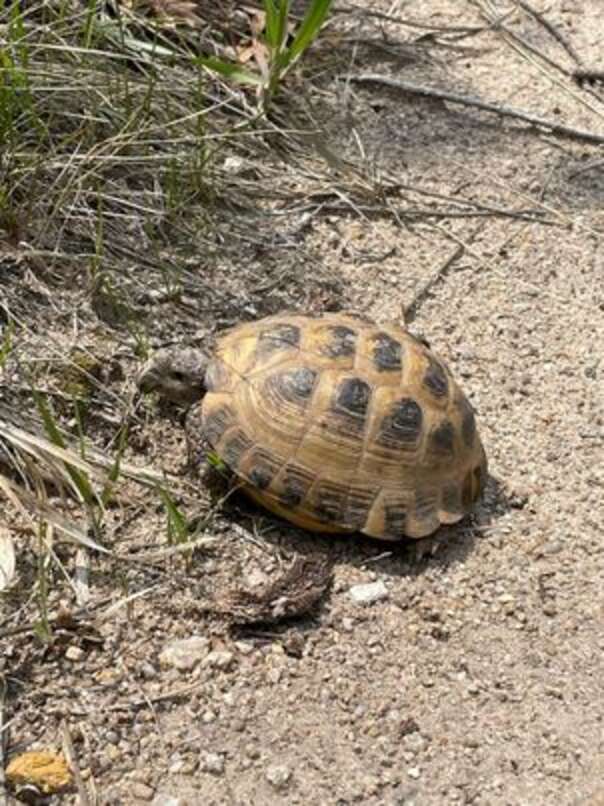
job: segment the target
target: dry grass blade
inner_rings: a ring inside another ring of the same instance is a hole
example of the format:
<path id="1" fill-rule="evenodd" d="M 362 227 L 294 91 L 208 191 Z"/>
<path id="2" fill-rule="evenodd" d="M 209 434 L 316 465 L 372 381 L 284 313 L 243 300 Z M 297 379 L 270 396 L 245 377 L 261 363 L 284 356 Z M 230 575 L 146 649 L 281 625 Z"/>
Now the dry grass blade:
<path id="1" fill-rule="evenodd" d="M 16 448 L 25 452 L 50 469 L 55 479 L 71 486 L 71 477 L 65 471 L 65 464 L 74 467 L 89 477 L 101 481 L 97 469 L 110 470 L 114 467 L 114 459 L 103 454 L 92 446 L 86 450 L 86 460 L 74 449 L 60 446 L 41 435 L 32 433 L 5 420 L 0 419 L 0 439 Z M 127 477 L 149 486 L 154 486 L 165 480 L 165 475 L 149 467 L 132 465 L 128 463 L 120 462 L 119 467 L 120 475 Z M 74 491 L 77 498 L 81 497 L 76 487 Z"/>
<path id="2" fill-rule="evenodd" d="M 6 421 L 0 420 L 0 440 L 27 454 L 44 466 L 46 466 L 57 483 L 62 483 L 71 488 L 76 498 L 81 501 L 81 493 L 77 486 L 73 484 L 73 479 L 66 469 L 68 467 L 74 468 L 88 476 L 92 475 L 92 467 L 74 451 L 58 445 L 54 442 L 42 436 L 28 432 Z"/>
<path id="3" fill-rule="evenodd" d="M 79 548 L 76 554 L 73 585 L 75 591 L 77 604 L 81 607 L 86 606 L 90 599 L 89 577 L 90 561 L 87 551 L 83 548 Z"/>
<path id="4" fill-rule="evenodd" d="M 115 615 L 120 610 L 125 607 L 127 607 L 133 602 L 143 597 L 160 590 L 161 585 L 154 585 L 123 598 L 113 603 L 97 616 L 96 620 L 97 624 L 106 621 Z"/>
<path id="5" fill-rule="evenodd" d="M 14 580 L 16 564 L 15 561 L 15 551 L 12 536 L 6 527 L 0 525 L 0 593 L 10 587 Z"/>
<path id="6" fill-rule="evenodd" d="M 1 475 L 0 476 L 0 488 L 9 499 L 18 502 L 22 510 L 26 510 L 31 517 L 41 519 L 52 525 L 70 541 L 102 553 L 111 554 L 109 550 L 99 544 L 88 536 L 88 531 L 85 526 L 67 518 L 47 502 L 34 495 L 21 486 Z"/>
<path id="7" fill-rule="evenodd" d="M 64 754 L 71 768 L 78 792 L 79 806 L 91 806 L 90 800 L 88 796 L 88 792 L 84 781 L 81 772 L 68 724 L 64 719 L 61 724 L 61 730 L 63 749 Z"/>
<path id="8" fill-rule="evenodd" d="M 536 69 L 563 92 L 598 117 L 604 120 L 604 110 L 587 100 L 584 94 L 577 91 L 575 87 L 566 82 L 559 79 L 556 73 L 560 73 L 567 77 L 574 77 L 575 71 L 566 68 L 556 62 L 526 39 L 520 36 L 505 24 L 497 24 L 497 29 L 505 41 L 528 63 L 532 64 Z M 485 19 L 492 23 L 497 19 L 497 9 L 490 0 L 472 0 L 473 4 L 477 7 Z M 604 140 L 586 140 L 590 142 L 604 142 Z"/>

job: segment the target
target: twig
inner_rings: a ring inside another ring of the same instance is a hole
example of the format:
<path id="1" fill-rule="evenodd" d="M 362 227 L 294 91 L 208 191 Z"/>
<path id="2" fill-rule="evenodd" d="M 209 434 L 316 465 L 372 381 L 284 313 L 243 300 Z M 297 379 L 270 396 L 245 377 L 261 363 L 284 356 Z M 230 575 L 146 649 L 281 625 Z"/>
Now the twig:
<path id="1" fill-rule="evenodd" d="M 465 250 L 464 246 L 460 244 L 447 259 L 419 290 L 415 295 L 410 305 L 405 308 L 404 313 L 405 326 L 415 321 L 421 307 L 426 300 L 431 294 L 432 290 L 447 274 L 452 266 L 461 256 Z"/>
<path id="2" fill-rule="evenodd" d="M 377 555 L 366 560 L 362 560 L 359 564 L 361 567 L 380 562 L 384 559 L 391 557 L 394 553 L 391 551 L 384 551 Z"/>
<path id="3" fill-rule="evenodd" d="M 122 703 L 115 703 L 107 708 L 111 711 L 120 711 L 132 709 L 136 709 L 147 706 L 152 710 L 154 715 L 156 715 L 152 705 L 176 699 L 189 695 L 204 685 L 203 683 L 197 682 L 196 683 L 185 687 L 153 696 L 144 695 L 143 698 Z"/>
<path id="4" fill-rule="evenodd" d="M 72 770 L 78 792 L 79 806 L 90 806 L 90 801 L 84 781 L 82 777 L 81 772 L 73 744 L 72 739 L 67 722 L 64 719 L 61 723 L 61 729 L 63 750 Z"/>
<path id="5" fill-rule="evenodd" d="M 582 62 L 581 58 L 578 54 L 575 49 L 558 30 L 554 25 L 547 20 L 543 14 L 534 8 L 525 0 L 517 0 L 517 4 L 541 24 L 550 34 L 562 46 L 577 65 L 581 66 Z"/>
<path id="6" fill-rule="evenodd" d="M 428 23 L 392 15 L 360 6 L 343 6 L 334 9 L 334 13 L 349 14 L 359 14 L 366 18 L 373 18 L 411 28 L 446 34 L 453 34 L 472 35 L 479 34 L 493 27 L 497 27 L 498 23 L 510 17 L 514 13 L 513 9 L 501 15 L 499 19 L 488 26 L 445 26 L 433 25 Z"/>
<path id="7" fill-rule="evenodd" d="M 587 131 L 574 128 L 540 117 L 524 111 L 496 103 L 481 101 L 480 99 L 469 96 L 463 96 L 434 88 L 402 81 L 377 74 L 362 74 L 355 76 L 350 76 L 349 80 L 356 83 L 366 83 L 379 84 L 420 96 L 435 98 L 452 103 L 475 108 L 497 114 L 503 117 L 508 117 L 524 121 L 532 125 L 549 129 L 550 133 L 576 140 L 604 145 L 604 136 Z"/>

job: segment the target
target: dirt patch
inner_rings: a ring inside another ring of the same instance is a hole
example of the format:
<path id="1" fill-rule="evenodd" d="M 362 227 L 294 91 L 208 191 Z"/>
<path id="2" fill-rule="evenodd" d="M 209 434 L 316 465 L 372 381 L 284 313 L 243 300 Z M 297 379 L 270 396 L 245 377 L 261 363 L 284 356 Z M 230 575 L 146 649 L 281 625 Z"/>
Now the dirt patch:
<path id="1" fill-rule="evenodd" d="M 155 491 L 127 482 L 117 491 L 107 518 L 106 545 L 128 555 L 121 563 L 94 558 L 90 574 L 91 604 L 77 612 L 72 590 L 57 581 L 49 595 L 50 618 L 57 619 L 52 642 L 37 641 L 26 626 L 38 616 L 37 603 L 15 594 L 0 601 L 0 669 L 9 685 L 3 715 L 10 723 L 11 751 L 60 742 L 60 724 L 67 720 L 85 782 L 101 803 L 260 804 L 596 804 L 603 795 L 602 467 L 604 302 L 604 176 L 599 149 L 481 113 L 380 88 L 347 84 L 344 71 L 334 80 L 324 80 L 313 99 L 330 153 L 371 175 L 383 192 L 377 215 L 367 195 L 353 196 L 347 183 L 306 220 L 291 213 L 285 234 L 260 214 L 249 226 L 247 252 L 217 237 L 212 252 L 189 266 L 190 286 L 178 301 L 139 297 L 146 275 L 133 275 L 125 297 L 139 309 L 151 345 L 182 341 L 196 345 L 236 321 L 282 310 L 352 310 L 387 323 L 413 307 L 412 331 L 422 333 L 453 370 L 475 407 L 494 479 L 473 520 L 442 530 L 439 551 L 418 560 L 407 545 L 308 535 L 254 509 L 235 494 L 215 510 L 216 495 L 189 475 L 180 412 L 143 401 L 132 414 L 125 460 L 177 475 L 178 504 L 214 540 L 187 557 L 148 559 L 149 550 L 166 547 L 166 513 Z M 371 70 L 523 108 L 586 130 L 603 131 L 604 91 L 598 84 L 585 89 L 526 60 L 500 30 L 486 30 L 479 4 L 406 2 L 398 15 L 430 26 L 480 28 L 480 32 L 443 44 L 437 32 L 349 13 L 339 21 L 352 71 Z M 20 370 L 25 366 L 60 398 L 65 358 L 75 346 L 103 359 L 102 383 L 85 413 L 88 434 L 103 451 L 116 447 L 111 415 L 132 391 L 139 362 L 133 341 L 102 290 L 61 287 L 15 252 L 2 256 L 2 293 L 13 312 L 30 325 L 17 343 L 18 362 L 1 393 L 12 418 L 34 409 Z M 334 577 L 308 613 L 266 624 L 234 625 L 216 603 L 241 601 L 240 589 L 265 591 L 302 557 L 331 567 Z M 586 64 L 598 64 L 604 27 L 598 2 L 551 2 L 547 16 L 572 42 Z M 164 668 L 158 658 L 168 643 L 195 635 L 208 638 L 207 653 L 189 669 Z M 509 28 L 571 69 L 569 58 L 533 18 L 515 14 Z M 34 585 L 37 557 L 31 538 L 19 549 L 20 589 Z M 365 607 L 350 596 L 353 585 L 382 581 L 387 593 Z M 75 553 L 63 545 L 55 550 L 71 575 Z M 75 415 L 68 400 L 57 412 L 65 423 Z M 317 191 L 307 174 L 303 192 Z"/>

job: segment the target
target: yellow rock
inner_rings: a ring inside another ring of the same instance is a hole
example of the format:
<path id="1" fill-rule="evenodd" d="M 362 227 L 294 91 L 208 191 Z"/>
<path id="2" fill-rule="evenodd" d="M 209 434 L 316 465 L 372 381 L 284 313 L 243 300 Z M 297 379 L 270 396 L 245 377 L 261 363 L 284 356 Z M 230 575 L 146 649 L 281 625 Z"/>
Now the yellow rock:
<path id="1" fill-rule="evenodd" d="M 26 785 L 32 785 L 45 794 L 54 794 L 69 786 L 72 781 L 72 775 L 66 760 L 63 754 L 50 751 L 28 751 L 12 759 L 8 765 L 6 772 L 7 781 L 14 787 Z"/>

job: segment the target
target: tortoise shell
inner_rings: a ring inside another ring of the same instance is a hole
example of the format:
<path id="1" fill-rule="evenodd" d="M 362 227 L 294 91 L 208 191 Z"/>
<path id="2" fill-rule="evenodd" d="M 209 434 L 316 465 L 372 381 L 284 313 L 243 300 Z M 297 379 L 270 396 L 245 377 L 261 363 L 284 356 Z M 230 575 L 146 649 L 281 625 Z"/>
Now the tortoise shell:
<path id="1" fill-rule="evenodd" d="M 360 532 L 381 539 L 420 538 L 462 518 L 482 492 L 488 471 L 485 455 L 476 427 L 473 409 L 443 363 L 420 341 L 398 326 L 378 326 L 338 313 L 314 318 L 298 315 L 274 316 L 233 328 L 220 339 L 205 376 L 207 393 L 188 418 L 190 438 L 204 437 L 227 465 L 242 479 L 245 492 L 271 511 L 306 529 L 330 532 Z"/>

